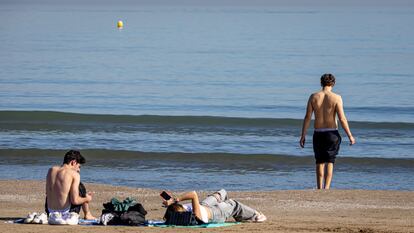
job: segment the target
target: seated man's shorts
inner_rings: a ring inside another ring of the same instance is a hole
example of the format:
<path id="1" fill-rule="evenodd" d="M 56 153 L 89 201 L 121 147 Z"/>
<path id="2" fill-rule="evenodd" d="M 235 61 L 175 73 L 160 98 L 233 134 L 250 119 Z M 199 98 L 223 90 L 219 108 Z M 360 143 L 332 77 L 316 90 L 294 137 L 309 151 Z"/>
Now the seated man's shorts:
<path id="1" fill-rule="evenodd" d="M 338 130 L 332 130 L 330 131 L 323 131 L 321 132 L 315 131 L 313 135 L 313 148 L 315 156 L 316 162 L 316 164 L 325 163 L 334 163 L 337 155 L 339 151 L 341 142 L 341 137 L 339 134 Z"/>

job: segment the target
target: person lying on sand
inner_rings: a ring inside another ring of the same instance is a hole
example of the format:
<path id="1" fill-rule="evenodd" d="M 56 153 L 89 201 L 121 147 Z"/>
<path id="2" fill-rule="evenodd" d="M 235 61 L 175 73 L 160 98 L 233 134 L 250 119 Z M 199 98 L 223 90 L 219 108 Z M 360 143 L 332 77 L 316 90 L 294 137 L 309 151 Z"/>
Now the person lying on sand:
<path id="1" fill-rule="evenodd" d="M 165 192 L 161 193 L 163 199 L 163 203 L 167 208 L 166 215 L 163 217 L 166 218 L 168 211 L 179 212 L 193 212 L 196 217 L 198 222 L 205 223 L 224 223 L 228 218 L 232 217 L 238 222 L 242 221 L 263 222 L 267 220 L 266 216 L 262 213 L 255 210 L 235 200 L 228 198 L 226 190 L 222 189 L 211 194 L 205 199 L 199 202 L 199 197 L 195 191 L 188 192 L 175 197 Z M 191 203 L 185 204 L 180 204 L 179 202 L 190 199 Z"/>
<path id="2" fill-rule="evenodd" d="M 84 213 L 84 218 L 89 220 L 96 219 L 91 213 L 89 207 L 89 203 L 92 199 L 92 192 L 87 193 L 85 186 L 80 181 L 80 166 L 86 162 L 85 158 L 81 155 L 79 151 L 71 150 L 65 154 L 62 166 L 55 166 L 49 169 L 46 180 L 46 197 L 45 210 L 49 217 L 49 224 L 66 224 L 75 225 L 77 224 L 81 207 Z"/>

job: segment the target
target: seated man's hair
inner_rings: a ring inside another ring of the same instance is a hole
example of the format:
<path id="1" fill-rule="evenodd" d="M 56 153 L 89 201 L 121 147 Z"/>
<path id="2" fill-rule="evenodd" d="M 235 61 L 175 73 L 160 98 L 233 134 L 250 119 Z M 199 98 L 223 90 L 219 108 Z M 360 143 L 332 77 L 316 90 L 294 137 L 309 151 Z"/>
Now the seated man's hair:
<path id="1" fill-rule="evenodd" d="M 72 160 L 76 160 L 76 162 L 80 164 L 84 164 L 86 161 L 84 157 L 83 157 L 79 151 L 74 150 L 70 150 L 65 154 L 63 163 L 65 164 L 69 164 Z"/>
<path id="2" fill-rule="evenodd" d="M 322 87 L 329 86 L 333 86 L 335 83 L 335 79 L 334 75 L 333 75 L 329 73 L 325 74 L 324 73 L 321 77 L 321 85 Z"/>

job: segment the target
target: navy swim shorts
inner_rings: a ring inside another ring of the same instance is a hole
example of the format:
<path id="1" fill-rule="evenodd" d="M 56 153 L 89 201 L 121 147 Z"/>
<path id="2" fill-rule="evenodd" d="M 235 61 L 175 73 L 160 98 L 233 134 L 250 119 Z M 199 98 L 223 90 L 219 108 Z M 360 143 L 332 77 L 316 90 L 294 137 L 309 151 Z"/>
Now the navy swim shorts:
<path id="1" fill-rule="evenodd" d="M 341 142 L 342 140 L 340 135 L 339 134 L 338 130 L 334 130 L 330 131 L 323 131 L 321 132 L 315 131 L 313 137 L 313 148 L 315 156 L 316 162 L 316 164 L 325 163 L 334 163 L 337 155 L 339 151 Z"/>

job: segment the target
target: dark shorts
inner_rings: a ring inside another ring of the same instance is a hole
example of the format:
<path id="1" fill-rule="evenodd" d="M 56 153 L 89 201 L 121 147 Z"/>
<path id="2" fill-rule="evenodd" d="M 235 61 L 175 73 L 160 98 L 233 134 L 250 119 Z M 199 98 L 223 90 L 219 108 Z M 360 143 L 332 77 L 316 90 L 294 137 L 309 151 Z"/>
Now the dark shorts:
<path id="1" fill-rule="evenodd" d="M 325 163 L 334 163 L 337 155 L 339 151 L 341 142 L 341 137 L 339 134 L 338 130 L 331 130 L 333 131 L 317 132 L 315 130 L 313 137 L 313 148 L 315 156 L 316 162 L 316 164 Z"/>
<path id="2" fill-rule="evenodd" d="M 80 181 L 79 188 L 79 196 L 84 197 L 86 197 L 86 189 L 83 183 L 81 182 Z M 70 212 L 75 212 L 79 214 L 81 209 L 82 205 L 75 205 L 71 204 L 69 213 Z M 49 216 L 49 213 L 47 205 L 47 199 L 46 197 L 45 206 L 45 211 Z"/>

